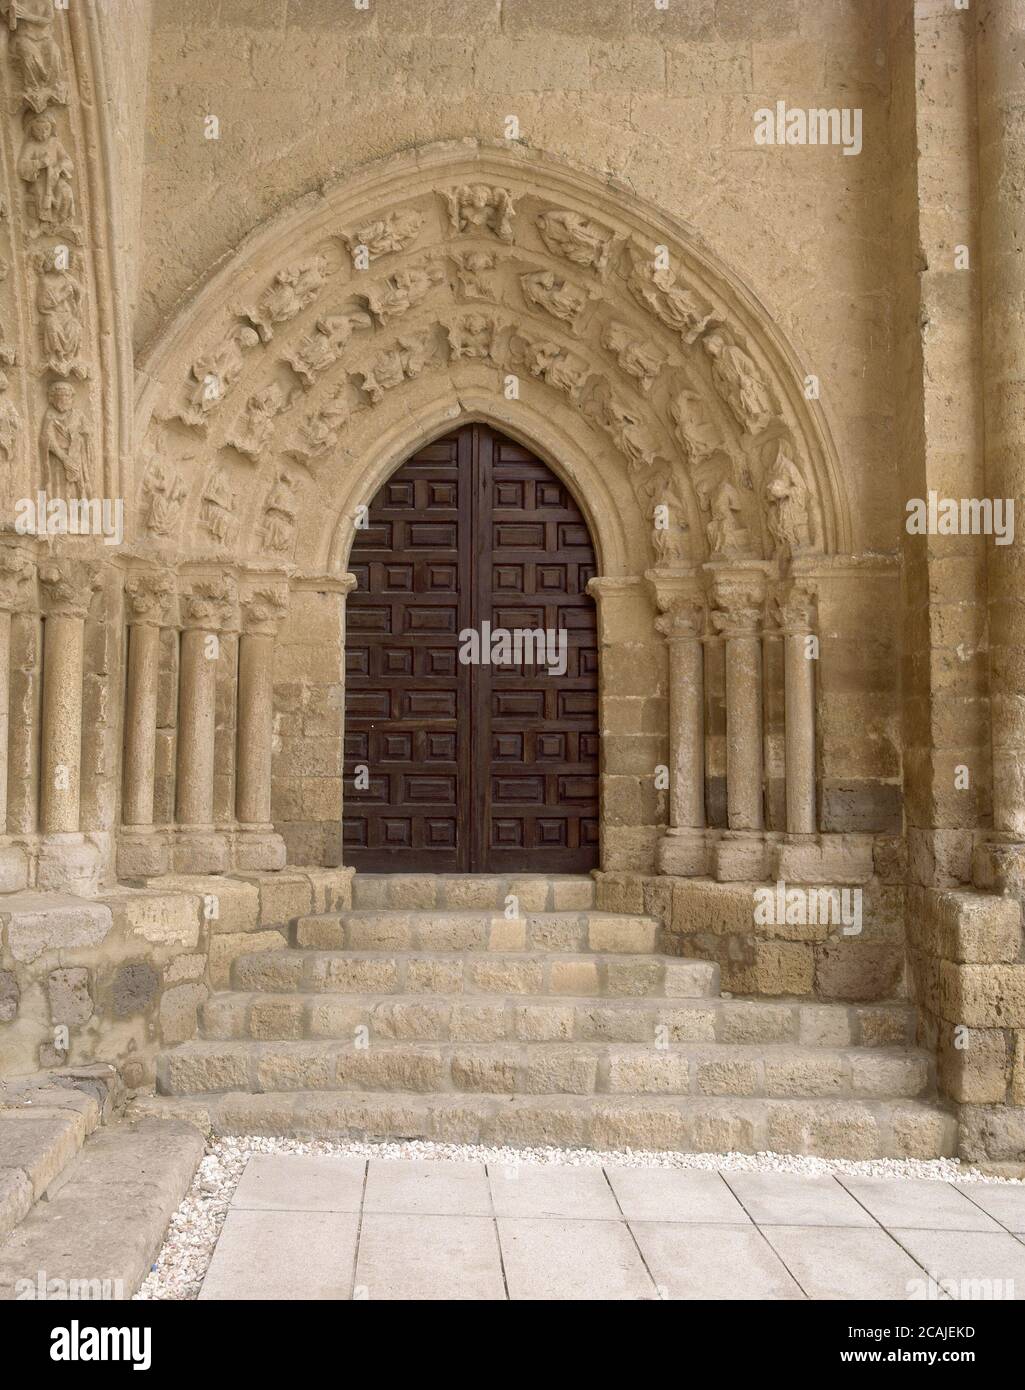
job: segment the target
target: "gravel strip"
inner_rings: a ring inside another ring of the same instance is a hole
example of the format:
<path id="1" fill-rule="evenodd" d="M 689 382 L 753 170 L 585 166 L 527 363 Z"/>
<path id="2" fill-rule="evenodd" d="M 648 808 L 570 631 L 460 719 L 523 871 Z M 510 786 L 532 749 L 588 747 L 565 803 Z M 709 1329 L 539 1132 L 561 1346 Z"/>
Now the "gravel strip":
<path id="1" fill-rule="evenodd" d="M 135 1297 L 140 1300 L 189 1300 L 197 1297 L 237 1185 L 250 1157 L 255 1154 L 325 1155 L 385 1160 L 414 1159 L 445 1159 L 508 1166 L 521 1162 L 559 1165 L 652 1167 L 742 1172 L 774 1172 L 809 1176 L 844 1175 L 979 1183 L 1022 1182 L 991 1177 L 965 1167 L 956 1159 L 918 1160 L 885 1159 L 861 1161 L 766 1153 L 705 1154 L 639 1151 L 598 1151 L 547 1147 L 522 1149 L 414 1141 L 398 1142 L 359 1142 L 303 1141 L 281 1137 L 243 1136 L 222 1138 L 210 1143 L 189 1192 L 172 1218 L 165 1241 L 151 1271 Z"/>

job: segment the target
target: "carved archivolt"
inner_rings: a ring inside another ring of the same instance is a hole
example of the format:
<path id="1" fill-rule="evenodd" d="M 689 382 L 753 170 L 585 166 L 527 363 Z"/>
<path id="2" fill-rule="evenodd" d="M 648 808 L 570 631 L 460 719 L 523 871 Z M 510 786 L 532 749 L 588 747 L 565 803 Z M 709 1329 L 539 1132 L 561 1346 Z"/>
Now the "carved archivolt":
<path id="1" fill-rule="evenodd" d="M 453 419 L 468 407 L 530 437 L 532 420 L 548 421 L 575 438 L 631 535 L 633 569 L 692 564 L 717 555 L 777 561 L 785 569 L 794 553 L 848 548 L 848 524 L 829 436 L 817 405 L 805 399 L 794 354 L 740 285 L 667 219 L 605 184 L 546 159 L 508 150 L 441 146 L 371 168 L 325 196 L 321 206 L 259 232 L 180 317 L 144 366 L 137 424 L 146 466 L 136 482 L 137 526 L 156 546 L 191 539 L 199 550 L 289 558 L 321 568 L 337 553 L 334 535 L 382 481 L 384 443 L 420 419 Z M 74 370 L 73 284 L 53 285 L 52 358 Z"/>

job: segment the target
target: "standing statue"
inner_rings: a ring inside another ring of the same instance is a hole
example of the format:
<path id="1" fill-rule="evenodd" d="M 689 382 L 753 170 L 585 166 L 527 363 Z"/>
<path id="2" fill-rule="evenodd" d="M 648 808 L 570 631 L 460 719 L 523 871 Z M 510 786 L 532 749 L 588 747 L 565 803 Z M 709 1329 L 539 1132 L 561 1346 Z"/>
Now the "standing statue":
<path id="1" fill-rule="evenodd" d="M 777 554 L 787 554 L 811 548 L 812 543 L 808 505 L 809 489 L 795 462 L 788 454 L 784 443 L 780 442 L 775 460 L 765 479 L 764 496 L 769 508 L 768 527 L 775 543 Z"/>
<path id="2" fill-rule="evenodd" d="M 776 416 L 768 389 L 754 360 L 740 347 L 727 341 L 722 333 L 715 331 L 704 337 L 702 344 L 711 361 L 712 378 L 719 395 L 729 407 L 740 428 L 750 434 L 760 433 Z"/>
<path id="3" fill-rule="evenodd" d="M 75 218 L 75 206 L 72 179 L 74 167 L 70 156 L 58 137 L 53 119 L 47 115 L 37 115 L 30 121 L 18 162 L 18 175 L 30 188 L 36 216 L 40 223 L 47 226 L 67 223 Z"/>
<path id="4" fill-rule="evenodd" d="M 44 413 L 41 432 L 42 475 L 46 491 L 52 497 L 87 499 L 94 496 L 91 477 L 92 469 L 90 429 L 83 412 L 77 408 L 75 387 L 65 380 L 51 383 L 48 393 L 48 407 Z"/>

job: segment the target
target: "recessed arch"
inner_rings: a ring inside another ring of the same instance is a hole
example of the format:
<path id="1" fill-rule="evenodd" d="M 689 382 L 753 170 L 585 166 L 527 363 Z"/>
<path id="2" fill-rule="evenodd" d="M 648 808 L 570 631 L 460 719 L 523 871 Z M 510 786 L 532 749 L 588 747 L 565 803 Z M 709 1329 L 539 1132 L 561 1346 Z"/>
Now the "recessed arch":
<path id="1" fill-rule="evenodd" d="M 406 453 L 456 415 L 490 421 L 536 449 L 583 496 L 605 574 L 640 574 L 653 563 L 701 563 L 723 545 L 750 558 L 771 559 L 796 515 L 797 545 L 829 554 L 850 549 L 850 523 L 835 450 L 821 404 L 806 399 L 797 354 L 748 289 L 710 254 L 693 231 L 609 181 L 523 147 L 451 141 L 369 165 L 253 233 L 184 306 L 141 366 L 136 415 L 140 465 L 132 520 L 136 541 L 167 553 L 188 539 L 198 551 L 234 559 L 282 559 L 305 569 L 343 569 L 353 509 Z M 652 535 L 653 510 L 662 502 L 673 515 L 669 540 Z M 717 490 L 726 489 L 727 534 L 713 524 Z M 790 520 L 781 526 L 778 487 L 785 490 Z"/>

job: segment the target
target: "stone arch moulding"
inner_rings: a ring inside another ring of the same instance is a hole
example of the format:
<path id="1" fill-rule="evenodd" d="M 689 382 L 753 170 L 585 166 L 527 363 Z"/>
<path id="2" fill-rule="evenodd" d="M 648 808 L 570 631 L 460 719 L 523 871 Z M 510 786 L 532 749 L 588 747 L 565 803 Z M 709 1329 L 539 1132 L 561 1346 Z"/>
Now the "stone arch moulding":
<path id="1" fill-rule="evenodd" d="M 806 400 L 798 357 L 753 295 L 680 224 L 622 187 L 524 147 L 458 142 L 429 146 L 366 166 L 253 233 L 185 306 L 139 366 L 130 533 L 139 548 L 167 555 L 283 563 L 311 573 L 344 571 L 357 511 L 408 453 L 461 418 L 488 420 L 534 449 L 570 482 L 587 511 L 603 574 L 626 576 L 723 557 L 785 560 L 797 551 L 842 554 L 850 551 L 850 522 L 835 449 L 820 403 Z"/>

